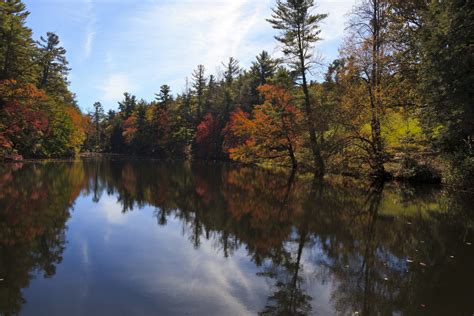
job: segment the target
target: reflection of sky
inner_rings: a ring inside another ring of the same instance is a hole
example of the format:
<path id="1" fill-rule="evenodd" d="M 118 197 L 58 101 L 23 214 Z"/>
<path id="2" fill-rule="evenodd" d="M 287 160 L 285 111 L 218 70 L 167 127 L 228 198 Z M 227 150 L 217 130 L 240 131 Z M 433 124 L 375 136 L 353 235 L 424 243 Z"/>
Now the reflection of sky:
<path id="1" fill-rule="evenodd" d="M 130 315 L 134 314 L 145 315 L 241 315 L 254 314 L 263 309 L 272 290 L 272 281 L 256 275 L 261 269 L 251 262 L 244 247 L 234 252 L 228 259 L 214 246 L 215 242 L 203 239 L 199 249 L 195 250 L 191 242 L 182 233 L 182 225 L 177 219 L 169 218 L 167 226 L 159 226 L 153 215 L 154 209 L 150 207 L 122 214 L 122 206 L 116 203 L 116 197 L 104 195 L 98 204 L 92 203 L 91 196 L 78 198 L 68 226 L 66 250 L 63 255 L 64 261 L 57 266 L 57 274 L 48 280 L 38 276 L 24 292 L 27 302 L 21 311 L 26 315 Z M 318 269 L 306 254 L 303 258 L 304 271 L 311 273 L 303 274 L 308 295 L 313 297 L 314 311 L 329 311 L 328 304 L 331 286 L 320 284 L 315 277 Z"/>

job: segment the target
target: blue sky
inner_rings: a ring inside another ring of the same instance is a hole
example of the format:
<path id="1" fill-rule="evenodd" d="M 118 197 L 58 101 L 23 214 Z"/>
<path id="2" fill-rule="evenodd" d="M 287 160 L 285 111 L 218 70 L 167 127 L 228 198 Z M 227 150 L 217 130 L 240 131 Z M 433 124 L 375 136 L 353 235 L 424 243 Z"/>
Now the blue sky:
<path id="1" fill-rule="evenodd" d="M 101 101 L 106 110 L 115 109 L 124 92 L 129 92 L 147 100 L 152 100 L 162 84 L 170 85 L 174 94 L 184 91 L 186 77 L 191 77 L 192 70 L 199 64 L 204 64 L 207 73 L 219 75 L 221 62 L 232 56 L 238 59 L 242 67 L 247 67 L 264 48 L 274 56 L 279 56 L 279 48 L 273 37 L 276 33 L 265 19 L 270 17 L 274 0 L 83 0 L 24 0 L 30 13 L 28 25 L 33 31 L 35 40 L 48 31 L 57 33 L 68 52 L 67 56 L 72 70 L 70 74 L 71 90 L 76 93 L 80 107 L 85 111 L 91 109 L 94 102 Z M 347 15 L 356 0 L 316 0 L 318 12 L 330 14 L 321 27 L 323 40 L 315 47 L 327 64 L 336 57 L 342 40 Z"/>

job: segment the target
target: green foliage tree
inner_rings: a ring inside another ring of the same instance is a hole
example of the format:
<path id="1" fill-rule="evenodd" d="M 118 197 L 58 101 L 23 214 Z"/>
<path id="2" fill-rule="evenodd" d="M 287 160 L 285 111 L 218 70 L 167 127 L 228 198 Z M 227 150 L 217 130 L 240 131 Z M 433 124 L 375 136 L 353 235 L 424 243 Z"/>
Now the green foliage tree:
<path id="1" fill-rule="evenodd" d="M 436 145 L 446 153 L 474 157 L 474 108 L 473 104 L 474 88 L 474 74 L 472 70 L 474 63 L 474 50 L 472 46 L 474 39 L 474 9 L 470 1 L 433 1 L 429 6 L 424 25 L 421 32 L 421 57 L 420 82 L 419 89 L 423 99 L 424 107 L 424 121 L 435 138 Z"/>
<path id="2" fill-rule="evenodd" d="M 166 108 L 168 108 L 169 104 L 173 101 L 173 96 L 172 98 L 171 90 L 170 86 L 169 86 L 165 84 L 160 87 L 160 92 L 157 94 L 155 94 L 157 102 L 158 102 L 159 106 Z"/>
<path id="3" fill-rule="evenodd" d="M 39 47 L 39 56 L 38 60 L 40 68 L 40 75 L 38 81 L 38 87 L 45 90 L 50 93 L 54 93 L 58 89 L 65 88 L 60 86 L 62 85 L 66 86 L 67 82 L 67 77 L 70 70 L 66 56 L 66 51 L 60 44 L 59 38 L 55 33 L 47 32 L 47 38 L 41 37 L 37 43 Z"/>
<path id="4" fill-rule="evenodd" d="M 204 108 L 206 83 L 207 79 L 205 76 L 205 68 L 203 65 L 199 65 L 198 64 L 197 69 L 194 70 L 192 77 L 193 75 L 193 85 L 194 91 L 196 98 L 196 117 L 198 121 L 201 119 L 202 109 Z"/>
<path id="5" fill-rule="evenodd" d="M 137 103 L 136 97 L 125 91 L 124 95 L 124 99 L 118 103 L 120 112 L 124 115 L 125 119 L 131 116 L 136 107 Z"/>
<path id="6" fill-rule="evenodd" d="M 36 48 L 32 39 L 32 30 L 25 26 L 27 18 L 29 14 L 21 0 L 6 0 L 0 2 L 0 80 L 14 79 L 23 83 L 28 82 L 33 82 L 39 73 L 34 61 Z"/>

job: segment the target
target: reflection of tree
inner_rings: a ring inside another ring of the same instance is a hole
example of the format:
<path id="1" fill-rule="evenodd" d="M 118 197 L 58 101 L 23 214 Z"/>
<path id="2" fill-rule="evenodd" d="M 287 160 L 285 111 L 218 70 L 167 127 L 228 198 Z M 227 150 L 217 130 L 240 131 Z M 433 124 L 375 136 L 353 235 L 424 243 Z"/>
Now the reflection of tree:
<path id="1" fill-rule="evenodd" d="M 311 302 L 312 297 L 306 294 L 300 273 L 303 268 L 301 262 L 304 248 L 310 237 L 308 224 L 313 216 L 314 206 L 307 208 L 303 204 L 303 209 L 294 223 L 296 231 L 295 232 L 296 237 L 290 239 L 290 243 L 297 245 L 295 255 L 290 249 L 293 247 L 283 246 L 276 257 L 272 257 L 270 266 L 265 268 L 261 275 L 275 280 L 275 290 L 268 300 L 267 304 L 264 309 L 260 314 L 263 315 L 308 315 L 312 310 Z M 320 184 L 314 181 L 309 195 L 314 198 L 314 201 L 318 201 L 321 195 Z M 282 208 L 286 206 L 288 196 L 292 187 L 291 184 L 295 175 L 291 174 L 288 184 L 288 189 L 282 202 Z"/>
<path id="2" fill-rule="evenodd" d="M 0 171 L 0 276 L 3 280 L 0 284 L 0 315 L 18 314 L 24 301 L 21 291 L 37 273 L 43 273 L 45 277 L 52 277 L 56 271 L 56 265 L 61 262 L 65 243 L 65 224 L 70 216 L 69 212 L 83 185 L 84 174 L 82 164 L 78 163 L 65 164 L 43 165 L 30 164 L 24 165 L 4 165 Z"/>
<path id="3" fill-rule="evenodd" d="M 364 184 L 347 180 L 331 179 L 329 183 L 309 182 L 298 177 L 245 166 L 205 163 L 189 163 L 109 159 L 102 159 L 71 163 L 15 166 L 9 165 L 0 171 L 0 277 L 5 279 L 0 285 L 0 313 L 18 313 L 22 303 L 21 289 L 27 286 L 35 273 L 43 272 L 45 276 L 52 276 L 63 252 L 65 224 L 73 202 L 82 191 L 98 203 L 104 194 L 116 197 L 125 213 L 149 205 L 154 206 L 157 223 L 165 226 L 170 219 L 179 220 L 188 239 L 196 249 L 208 239 L 223 256 L 230 257 L 238 249 L 246 249 L 249 257 L 262 271 L 258 274 L 272 282 L 272 291 L 261 314 L 284 315 L 304 315 L 313 312 L 312 300 L 317 298 L 304 281 L 308 279 L 331 283 L 331 298 L 335 311 L 344 315 L 358 310 L 362 314 L 417 314 L 421 303 L 445 314 L 454 309 L 467 314 L 472 306 L 470 294 L 474 283 L 474 256 L 466 250 L 465 242 L 473 238 L 473 214 L 468 210 L 473 197 L 410 188 L 373 186 L 368 192 Z M 451 212 L 439 212 L 440 207 Z M 455 261 L 449 257 L 455 253 Z"/>

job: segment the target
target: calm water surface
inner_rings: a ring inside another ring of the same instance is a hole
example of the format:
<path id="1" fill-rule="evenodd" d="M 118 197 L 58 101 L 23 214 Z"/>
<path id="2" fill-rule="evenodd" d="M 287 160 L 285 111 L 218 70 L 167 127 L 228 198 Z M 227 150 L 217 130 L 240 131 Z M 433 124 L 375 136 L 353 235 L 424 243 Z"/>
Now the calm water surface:
<path id="1" fill-rule="evenodd" d="M 474 197 L 450 193 L 446 190 L 397 186 L 369 187 L 345 179 L 323 184 L 254 168 L 223 164 L 181 163 L 100 159 L 40 164 L 10 164 L 0 166 L 0 315 L 356 315 L 474 315 Z"/>

